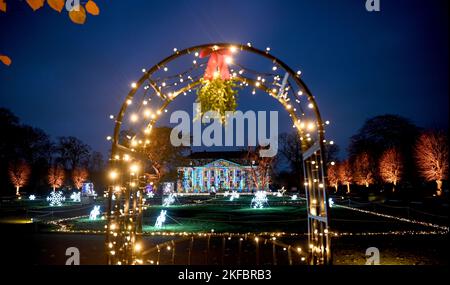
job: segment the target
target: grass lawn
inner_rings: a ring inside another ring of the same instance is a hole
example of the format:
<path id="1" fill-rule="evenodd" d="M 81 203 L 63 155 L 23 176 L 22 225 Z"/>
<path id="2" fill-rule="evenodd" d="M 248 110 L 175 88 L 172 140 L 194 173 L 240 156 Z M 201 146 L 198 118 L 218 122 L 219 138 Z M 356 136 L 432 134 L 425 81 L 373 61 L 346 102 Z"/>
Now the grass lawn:
<path id="1" fill-rule="evenodd" d="M 144 213 L 143 232 L 157 232 L 161 231 L 172 232 L 209 232 L 213 230 L 217 233 L 222 232 L 244 233 L 251 232 L 282 232 L 307 233 L 307 218 L 305 204 L 303 200 L 293 201 L 285 198 L 269 197 L 269 207 L 261 209 L 254 209 L 250 208 L 251 197 L 242 197 L 238 200 L 231 202 L 226 198 L 213 199 L 197 204 L 182 205 L 183 201 L 172 206 L 164 207 L 157 205 L 148 206 Z M 428 228 L 418 225 L 335 207 L 331 211 L 331 227 L 333 231 L 354 233 L 363 232 L 380 232 L 414 230 L 430 230 Z M 95 221 L 84 218 L 68 222 L 69 228 L 76 230 L 103 230 L 106 221 L 100 219 Z M 156 229 L 154 225 L 157 217 L 162 209 L 167 210 L 167 218 L 163 229 Z"/>

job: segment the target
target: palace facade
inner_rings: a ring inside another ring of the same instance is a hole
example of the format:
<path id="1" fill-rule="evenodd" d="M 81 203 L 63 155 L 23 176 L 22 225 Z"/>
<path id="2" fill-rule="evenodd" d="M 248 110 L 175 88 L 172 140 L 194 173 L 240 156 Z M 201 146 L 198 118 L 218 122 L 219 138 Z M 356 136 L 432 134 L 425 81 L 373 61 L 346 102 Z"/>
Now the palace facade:
<path id="1" fill-rule="evenodd" d="M 247 161 L 246 156 L 247 152 L 200 152 L 189 155 L 189 162 L 187 166 L 178 167 L 177 193 L 205 193 L 231 191 L 246 192 L 251 192 L 256 189 L 254 181 L 260 175 L 256 166 L 251 162 Z M 265 185 L 266 191 L 269 185 Z"/>

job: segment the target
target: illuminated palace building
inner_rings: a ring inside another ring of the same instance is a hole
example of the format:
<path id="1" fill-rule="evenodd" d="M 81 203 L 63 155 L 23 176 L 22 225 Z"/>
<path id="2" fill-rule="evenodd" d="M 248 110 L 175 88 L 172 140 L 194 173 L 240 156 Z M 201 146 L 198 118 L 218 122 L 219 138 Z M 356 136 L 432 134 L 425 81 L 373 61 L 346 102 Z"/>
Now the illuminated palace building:
<path id="1" fill-rule="evenodd" d="M 188 158 L 188 165 L 179 167 L 178 168 L 177 191 L 187 193 L 205 193 L 231 191 L 235 190 L 239 192 L 251 192 L 256 190 L 254 181 L 258 181 L 260 175 L 257 167 L 254 162 L 246 160 L 247 152 L 243 151 L 233 151 L 231 152 L 200 152 L 192 153 Z M 268 189 L 268 185 L 265 185 L 264 189 Z"/>

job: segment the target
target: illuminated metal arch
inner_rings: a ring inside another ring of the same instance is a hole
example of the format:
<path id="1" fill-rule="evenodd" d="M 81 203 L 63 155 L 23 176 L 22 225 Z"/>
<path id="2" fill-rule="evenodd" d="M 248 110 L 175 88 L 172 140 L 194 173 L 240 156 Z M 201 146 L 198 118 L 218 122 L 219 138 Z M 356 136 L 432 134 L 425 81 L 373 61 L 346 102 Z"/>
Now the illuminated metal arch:
<path id="1" fill-rule="evenodd" d="M 331 253 L 329 231 L 329 209 L 327 195 L 325 188 L 325 174 L 324 153 L 325 147 L 324 126 L 318 106 L 313 95 L 297 73 L 281 60 L 265 51 L 260 50 L 248 45 L 225 43 L 213 43 L 211 44 L 200 45 L 178 51 L 166 58 L 146 71 L 144 75 L 133 85 L 124 102 L 117 116 L 112 141 L 111 164 L 113 166 L 118 163 L 115 159 L 120 152 L 130 152 L 130 149 L 120 145 L 119 138 L 121 126 L 130 101 L 133 99 L 139 87 L 149 81 L 155 93 L 159 93 L 157 86 L 151 83 L 151 76 L 172 61 L 183 56 L 198 52 L 204 49 L 214 47 L 220 49 L 235 48 L 241 51 L 246 51 L 268 59 L 283 69 L 307 97 L 308 103 L 312 104 L 311 108 L 314 112 L 317 128 L 317 142 L 306 150 L 306 145 L 302 144 L 305 186 L 308 214 L 308 236 L 311 264 L 331 264 Z M 124 223 L 131 228 L 126 232 L 132 239 L 127 241 L 123 238 L 112 243 L 113 227 L 120 217 L 113 217 L 113 212 L 120 216 L 120 211 L 114 211 L 112 205 L 113 187 L 110 187 L 108 193 L 108 210 L 107 215 L 108 219 L 106 244 L 108 255 L 108 263 L 113 264 L 135 264 L 137 259 L 133 252 L 140 224 L 136 226 L 136 218 L 130 219 L 132 221 Z M 190 89 L 200 84 L 200 81 L 196 81 L 177 91 L 181 93 L 186 89 Z M 166 99 L 163 104 L 163 109 L 177 97 Z M 252 79 L 238 76 L 235 80 L 253 82 Z M 127 190 L 124 195 L 130 195 L 136 200 L 136 192 Z M 266 86 L 262 85 L 256 87 L 271 95 Z M 117 257 L 116 250 L 121 246 L 120 251 L 124 250 L 121 258 Z M 297 118 L 293 112 L 289 112 L 295 124 Z M 138 206 L 142 212 L 142 205 L 135 202 L 134 207 Z M 157 120 L 153 120 L 148 124 L 152 126 Z M 123 242 L 127 245 L 125 251 L 123 248 Z M 127 205 L 125 209 L 126 212 L 131 206 Z M 300 137 L 302 131 L 298 128 Z"/>

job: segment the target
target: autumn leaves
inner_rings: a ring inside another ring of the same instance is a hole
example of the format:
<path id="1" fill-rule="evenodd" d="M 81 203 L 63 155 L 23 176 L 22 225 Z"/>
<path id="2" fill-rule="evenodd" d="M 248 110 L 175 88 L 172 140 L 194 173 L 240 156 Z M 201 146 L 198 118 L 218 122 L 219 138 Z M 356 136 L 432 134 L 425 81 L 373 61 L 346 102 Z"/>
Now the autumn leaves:
<path id="1" fill-rule="evenodd" d="M 4 55 L 0 55 L 0 61 L 4 64 L 8 66 L 12 63 L 11 59 L 8 56 Z"/>
<path id="2" fill-rule="evenodd" d="M 88 0 L 84 5 L 78 0 L 26 0 L 26 3 L 35 11 L 43 7 L 44 7 L 45 3 L 54 10 L 61 13 L 65 7 L 68 12 L 70 20 L 75 23 L 81 25 L 86 22 L 87 14 L 91 15 L 96 16 L 100 14 L 100 10 L 96 3 L 92 0 Z M 7 66 L 11 65 L 12 61 L 10 57 L 0 54 L 0 61 Z M 6 0 L 0 0 L 0 11 L 6 13 L 7 9 L 7 5 Z"/>
<path id="3" fill-rule="evenodd" d="M 46 2 L 54 10 L 61 13 L 64 7 L 69 11 L 69 17 L 71 21 L 77 24 L 85 24 L 87 12 L 88 13 L 95 16 L 99 15 L 100 11 L 96 3 L 92 0 L 88 0 L 84 7 L 79 1 L 69 0 L 71 1 L 61 0 L 26 0 L 29 6 L 35 11 L 43 7 Z M 6 10 L 6 3 L 5 5 L 5 12 Z"/>

